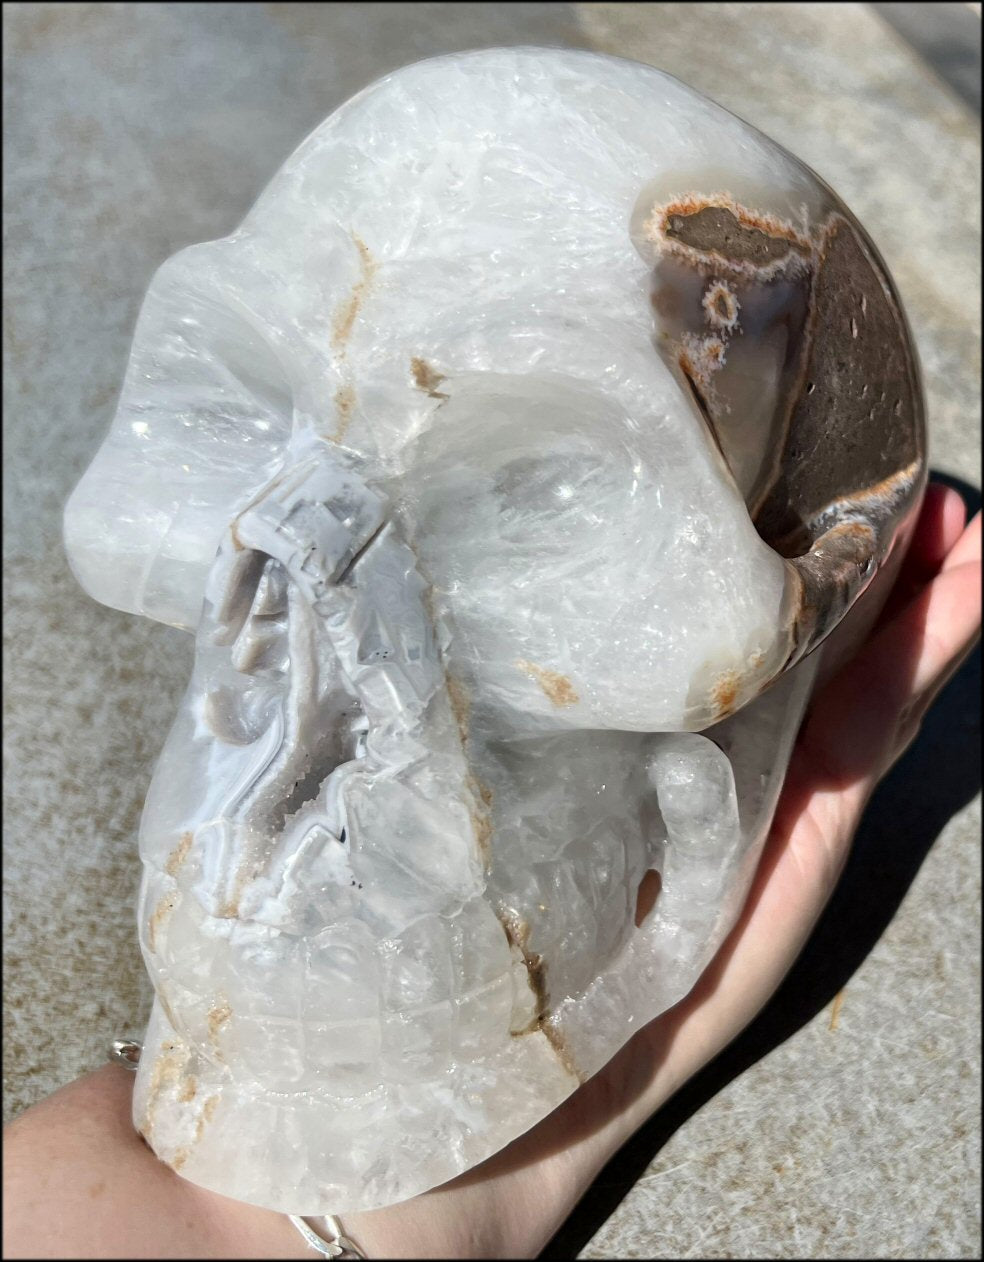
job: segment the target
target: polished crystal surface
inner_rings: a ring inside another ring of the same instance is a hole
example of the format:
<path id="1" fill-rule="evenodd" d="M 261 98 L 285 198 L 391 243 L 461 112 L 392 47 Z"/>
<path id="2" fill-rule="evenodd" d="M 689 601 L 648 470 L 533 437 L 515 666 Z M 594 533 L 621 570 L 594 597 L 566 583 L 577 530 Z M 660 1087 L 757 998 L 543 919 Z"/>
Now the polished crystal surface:
<path id="1" fill-rule="evenodd" d="M 66 509 L 66 543 L 76 575 L 97 600 L 196 631 L 195 673 L 155 773 L 142 822 L 141 942 L 157 995 L 135 1093 L 135 1123 L 161 1158 L 202 1186 L 278 1210 L 309 1214 L 373 1207 L 412 1196 L 475 1164 L 535 1123 L 608 1060 L 637 1028 L 687 994 L 733 924 L 757 863 L 823 639 L 900 547 L 924 476 L 921 398 L 904 316 L 874 248 L 829 189 L 785 151 L 681 84 L 652 68 L 586 53 L 514 48 L 440 58 L 391 74 L 342 107 L 299 147 L 231 237 L 184 250 L 161 267 L 146 298 L 114 427 Z M 651 908 L 638 892 L 654 869 L 661 879 Z"/>

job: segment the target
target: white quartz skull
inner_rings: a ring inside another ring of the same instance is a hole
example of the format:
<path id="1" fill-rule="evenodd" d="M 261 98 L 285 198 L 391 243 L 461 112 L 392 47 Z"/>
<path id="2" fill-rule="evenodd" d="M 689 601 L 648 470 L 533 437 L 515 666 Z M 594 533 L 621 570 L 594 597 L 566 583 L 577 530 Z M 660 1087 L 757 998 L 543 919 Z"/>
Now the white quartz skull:
<path id="1" fill-rule="evenodd" d="M 785 151 L 661 71 L 583 52 L 512 48 L 439 58 L 391 74 L 342 107 L 299 147 L 231 237 L 181 251 L 157 272 L 143 306 L 114 426 L 66 508 L 67 549 L 79 581 L 101 602 L 198 631 L 194 676 L 153 778 L 141 828 L 141 943 L 157 995 L 135 1089 L 135 1123 L 161 1158 L 196 1184 L 273 1209 L 308 1214 L 368 1208 L 410 1197 L 481 1161 L 547 1114 L 645 1023 L 687 994 L 735 921 L 755 869 L 823 639 L 903 540 L 925 477 L 918 371 L 897 298 L 870 242 L 831 191 Z"/>

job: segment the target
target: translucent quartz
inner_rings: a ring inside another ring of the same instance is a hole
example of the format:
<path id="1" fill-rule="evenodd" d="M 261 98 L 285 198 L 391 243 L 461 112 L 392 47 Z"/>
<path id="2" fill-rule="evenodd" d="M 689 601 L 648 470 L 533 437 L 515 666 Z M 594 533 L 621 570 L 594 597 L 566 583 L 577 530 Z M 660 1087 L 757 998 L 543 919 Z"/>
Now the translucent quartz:
<path id="1" fill-rule="evenodd" d="M 687 994 L 735 921 L 753 875 L 815 668 L 814 649 L 902 542 L 924 476 L 919 382 L 899 303 L 870 242 L 829 190 L 796 160 L 740 121 L 653 68 L 579 52 L 511 48 L 436 59 L 391 74 L 343 106 L 299 147 L 231 237 L 181 251 L 157 272 L 143 307 L 114 427 L 66 508 L 67 551 L 79 580 L 99 601 L 197 631 L 195 672 L 153 779 L 141 827 L 141 942 L 157 996 L 135 1089 L 135 1122 L 159 1156 L 188 1179 L 229 1196 L 303 1215 L 373 1207 L 418 1194 L 484 1159 L 546 1115 L 645 1023 Z"/>

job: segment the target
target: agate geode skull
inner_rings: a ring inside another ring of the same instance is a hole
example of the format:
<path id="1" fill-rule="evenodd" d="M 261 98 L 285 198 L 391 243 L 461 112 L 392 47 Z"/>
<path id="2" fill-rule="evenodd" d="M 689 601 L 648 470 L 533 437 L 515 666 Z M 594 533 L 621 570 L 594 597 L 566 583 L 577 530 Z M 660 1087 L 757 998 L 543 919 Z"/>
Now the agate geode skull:
<path id="1" fill-rule="evenodd" d="M 197 631 L 195 673 L 153 779 L 141 827 L 141 942 L 157 995 L 135 1090 L 135 1123 L 160 1157 L 196 1183 L 270 1208 L 308 1214 L 376 1206 L 422 1192 L 481 1160 L 546 1115 L 644 1024 L 688 992 L 734 922 L 756 865 L 824 637 L 899 554 L 924 481 L 922 401 L 911 343 L 891 281 L 862 228 L 811 171 L 745 124 L 654 68 L 582 53 L 520 48 L 440 58 L 391 74 L 340 109 L 300 146 L 230 238 L 185 249 L 160 268 L 144 301 L 115 423 L 65 512 L 69 557 L 84 587 L 101 602 Z"/>

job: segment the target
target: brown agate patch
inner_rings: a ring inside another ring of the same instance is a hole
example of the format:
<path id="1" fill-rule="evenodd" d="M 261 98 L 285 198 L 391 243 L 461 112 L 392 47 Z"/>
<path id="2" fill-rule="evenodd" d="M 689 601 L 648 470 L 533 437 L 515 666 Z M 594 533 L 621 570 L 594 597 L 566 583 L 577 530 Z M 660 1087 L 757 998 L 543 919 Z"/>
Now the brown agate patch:
<path id="1" fill-rule="evenodd" d="M 670 205 L 663 211 L 661 226 L 666 237 L 688 247 L 711 262 L 715 258 L 730 264 L 749 264 L 758 269 L 788 258 L 793 252 L 808 258 L 811 252 L 810 247 L 791 227 L 780 225 L 776 220 L 756 214 L 736 205 L 703 204 L 697 199 Z"/>
<path id="2" fill-rule="evenodd" d="M 800 591 L 790 663 L 812 649 L 833 628 L 877 571 L 918 498 L 925 475 L 924 413 L 918 369 L 904 314 L 883 264 L 860 226 L 838 205 L 809 238 L 775 216 L 743 207 L 727 196 L 705 198 L 691 194 L 652 211 L 647 232 L 658 249 L 652 295 L 659 351 L 689 393 L 747 503 L 759 535 L 796 568 Z"/>

